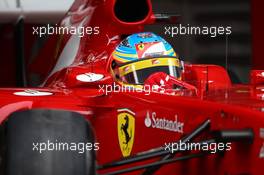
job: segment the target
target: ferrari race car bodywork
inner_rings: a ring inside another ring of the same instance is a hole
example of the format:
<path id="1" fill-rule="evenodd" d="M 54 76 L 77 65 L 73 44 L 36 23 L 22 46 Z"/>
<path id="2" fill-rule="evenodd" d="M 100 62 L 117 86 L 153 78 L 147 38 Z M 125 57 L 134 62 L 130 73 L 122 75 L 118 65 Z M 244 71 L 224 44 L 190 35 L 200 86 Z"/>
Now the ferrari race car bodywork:
<path id="1" fill-rule="evenodd" d="M 185 65 L 182 80 L 196 87 L 196 91 L 185 89 L 161 92 L 151 92 L 146 89 L 141 90 L 122 88 L 113 78 L 109 69 L 111 53 L 124 37 L 130 34 L 143 31 L 144 25 L 174 19 L 167 16 L 153 14 L 150 0 L 128 2 L 115 0 L 77 0 L 61 22 L 61 26 L 90 27 L 93 32 L 82 37 L 73 34 L 52 36 L 43 49 L 31 69 L 42 74 L 45 78 L 42 87 L 36 88 L 4 88 L 0 90 L 0 123 L 5 127 L 12 124 L 12 119 L 18 111 L 50 110 L 71 111 L 83 116 L 93 132 L 99 148 L 96 153 L 97 174 L 119 174 L 123 173 L 146 174 L 261 174 L 264 163 L 264 101 L 263 103 L 264 89 L 263 83 L 264 71 L 252 71 L 252 81 L 250 85 L 233 85 L 225 69 L 215 65 Z M 180 141 L 186 143 L 223 143 L 225 150 L 216 149 L 213 153 L 207 150 L 179 150 L 173 146 Z M 133 6 L 138 8 L 137 14 L 129 8 Z M 9 166 L 13 166 L 12 161 L 8 160 Z M 22 168 L 21 172 L 33 172 L 29 170 L 26 171 Z M 30 160 L 30 154 L 24 155 Z M 32 143 L 28 146 L 32 150 Z M 16 133 L 18 138 L 20 133 Z M 49 138 L 48 134 L 45 138 Z"/>

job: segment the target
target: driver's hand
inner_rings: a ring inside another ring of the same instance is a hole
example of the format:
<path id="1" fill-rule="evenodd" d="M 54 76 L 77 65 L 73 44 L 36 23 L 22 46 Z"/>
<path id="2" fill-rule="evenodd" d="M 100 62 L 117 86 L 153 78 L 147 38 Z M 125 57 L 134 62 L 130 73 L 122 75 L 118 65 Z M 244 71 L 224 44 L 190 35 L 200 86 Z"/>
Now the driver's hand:
<path id="1" fill-rule="evenodd" d="M 175 90 L 186 89 L 194 91 L 196 94 L 197 92 L 197 88 L 194 86 L 183 81 L 179 80 L 174 77 L 167 74 L 163 72 L 156 72 L 148 77 L 144 83 L 144 85 L 147 85 L 151 87 L 155 87 L 153 88 L 158 89 L 165 91 L 170 90 Z"/>
<path id="2" fill-rule="evenodd" d="M 176 86 L 175 85 L 173 82 L 174 81 L 170 81 L 171 79 L 169 75 L 163 72 L 157 72 L 153 74 L 148 77 L 144 83 L 144 85 L 148 85 L 152 87 L 167 89 L 175 89 Z"/>

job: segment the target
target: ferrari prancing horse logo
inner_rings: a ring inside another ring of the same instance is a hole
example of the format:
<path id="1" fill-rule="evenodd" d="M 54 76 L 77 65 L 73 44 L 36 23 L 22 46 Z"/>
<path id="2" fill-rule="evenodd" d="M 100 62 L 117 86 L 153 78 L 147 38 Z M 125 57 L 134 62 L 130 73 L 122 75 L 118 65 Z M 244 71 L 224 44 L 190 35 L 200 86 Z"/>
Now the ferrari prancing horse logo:
<path id="1" fill-rule="evenodd" d="M 135 131 L 135 119 L 134 117 L 135 115 L 136 114 L 128 109 L 119 109 L 118 112 L 117 126 L 118 132 L 119 145 L 123 156 L 126 157 L 130 155 L 133 147 Z"/>

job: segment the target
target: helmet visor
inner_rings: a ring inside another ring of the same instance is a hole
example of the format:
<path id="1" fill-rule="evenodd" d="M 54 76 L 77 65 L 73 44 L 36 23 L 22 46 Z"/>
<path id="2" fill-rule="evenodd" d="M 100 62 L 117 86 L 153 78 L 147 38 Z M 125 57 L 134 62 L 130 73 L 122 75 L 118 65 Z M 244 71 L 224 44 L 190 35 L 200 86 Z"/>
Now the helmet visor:
<path id="1" fill-rule="evenodd" d="M 118 78 L 123 82 L 129 84 L 144 84 L 145 80 L 151 75 L 157 72 L 163 72 L 167 74 L 177 78 L 181 78 L 182 67 L 180 62 L 178 58 L 174 57 L 166 57 L 162 56 L 164 57 L 159 57 L 143 59 L 136 61 L 130 62 L 122 65 L 113 70 L 114 71 Z"/>

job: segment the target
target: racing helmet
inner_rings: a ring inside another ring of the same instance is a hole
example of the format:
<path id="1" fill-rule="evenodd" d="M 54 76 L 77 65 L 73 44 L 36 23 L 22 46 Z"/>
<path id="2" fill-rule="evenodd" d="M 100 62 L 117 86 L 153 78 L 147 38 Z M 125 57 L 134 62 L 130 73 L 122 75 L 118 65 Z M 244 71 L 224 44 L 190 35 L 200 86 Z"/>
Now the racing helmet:
<path id="1" fill-rule="evenodd" d="M 112 60 L 111 64 L 112 72 L 116 80 L 126 84 L 133 85 L 144 85 L 144 83 L 149 76 L 157 72 L 163 72 L 179 79 L 181 78 L 182 64 L 172 46 L 161 37 L 153 33 L 149 32 L 139 33 L 133 34 L 124 39 L 116 48 L 112 54 Z"/>

